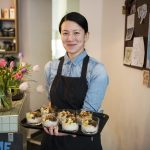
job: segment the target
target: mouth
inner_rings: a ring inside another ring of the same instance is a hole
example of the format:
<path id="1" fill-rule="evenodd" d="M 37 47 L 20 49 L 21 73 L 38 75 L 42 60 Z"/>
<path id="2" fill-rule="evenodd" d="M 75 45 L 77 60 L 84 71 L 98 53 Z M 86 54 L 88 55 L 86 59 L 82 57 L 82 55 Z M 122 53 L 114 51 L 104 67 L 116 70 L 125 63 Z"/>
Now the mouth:
<path id="1" fill-rule="evenodd" d="M 67 44 L 68 47 L 72 47 L 78 45 L 76 44 Z"/>

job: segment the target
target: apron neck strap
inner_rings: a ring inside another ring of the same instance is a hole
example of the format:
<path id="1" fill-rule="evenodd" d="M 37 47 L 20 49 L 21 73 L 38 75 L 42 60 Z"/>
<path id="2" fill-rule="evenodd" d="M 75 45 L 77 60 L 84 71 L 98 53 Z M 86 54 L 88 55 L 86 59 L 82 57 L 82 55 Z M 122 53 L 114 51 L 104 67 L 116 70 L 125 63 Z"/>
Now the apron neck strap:
<path id="1" fill-rule="evenodd" d="M 64 63 L 64 57 L 59 58 L 59 60 L 60 60 L 57 72 L 57 75 L 61 75 L 63 63 Z"/>
<path id="2" fill-rule="evenodd" d="M 89 56 L 87 54 L 85 58 L 84 57 L 82 68 L 81 77 L 86 77 L 87 69 L 88 64 L 89 60 Z"/>

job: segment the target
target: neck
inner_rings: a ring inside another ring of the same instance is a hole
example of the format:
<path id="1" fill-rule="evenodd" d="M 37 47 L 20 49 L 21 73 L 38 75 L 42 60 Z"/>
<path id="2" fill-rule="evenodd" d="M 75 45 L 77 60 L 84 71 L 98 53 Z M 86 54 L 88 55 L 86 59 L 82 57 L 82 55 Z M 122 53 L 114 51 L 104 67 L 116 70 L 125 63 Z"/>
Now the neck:
<path id="1" fill-rule="evenodd" d="M 80 53 L 67 53 L 67 54 L 70 59 L 71 60 L 72 60 L 79 55 L 84 51 L 84 48 L 83 51 L 78 52 Z"/>

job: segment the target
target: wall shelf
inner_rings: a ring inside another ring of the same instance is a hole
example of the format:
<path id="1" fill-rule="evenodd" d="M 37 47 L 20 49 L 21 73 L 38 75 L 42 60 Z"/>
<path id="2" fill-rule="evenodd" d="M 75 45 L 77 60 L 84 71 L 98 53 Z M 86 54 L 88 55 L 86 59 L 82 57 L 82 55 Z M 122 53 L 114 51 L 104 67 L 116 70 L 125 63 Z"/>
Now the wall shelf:
<path id="1" fill-rule="evenodd" d="M 0 54 L 15 54 L 19 52 L 19 45 L 18 28 L 18 0 L 1 0 L 0 3 L 1 8 L 0 21 Z"/>

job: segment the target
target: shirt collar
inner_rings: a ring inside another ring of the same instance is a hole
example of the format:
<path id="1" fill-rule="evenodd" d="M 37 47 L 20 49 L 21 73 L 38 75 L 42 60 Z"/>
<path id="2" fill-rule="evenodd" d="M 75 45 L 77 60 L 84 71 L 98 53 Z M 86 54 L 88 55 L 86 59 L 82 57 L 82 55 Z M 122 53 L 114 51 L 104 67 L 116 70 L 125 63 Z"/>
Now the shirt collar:
<path id="1" fill-rule="evenodd" d="M 65 53 L 64 60 L 64 64 L 68 64 L 73 63 L 75 65 L 76 65 L 81 61 L 82 61 L 87 54 L 87 52 L 85 50 L 77 56 L 71 61 L 66 52 L 66 55 Z"/>

